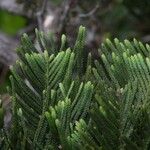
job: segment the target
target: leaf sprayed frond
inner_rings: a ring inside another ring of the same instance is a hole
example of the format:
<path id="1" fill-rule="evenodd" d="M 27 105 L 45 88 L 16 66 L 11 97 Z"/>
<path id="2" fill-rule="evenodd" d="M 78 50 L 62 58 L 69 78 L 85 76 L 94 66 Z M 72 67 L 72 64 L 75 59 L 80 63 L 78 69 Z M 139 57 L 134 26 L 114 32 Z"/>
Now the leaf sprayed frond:
<path id="1" fill-rule="evenodd" d="M 0 102 L 0 149 L 38 149 L 55 150 L 60 149 L 69 150 L 67 149 L 76 150 L 95 150 L 99 149 L 106 150 L 122 150 L 135 149 L 150 150 L 150 60 L 150 45 L 144 45 L 135 39 L 131 42 L 127 40 L 121 42 L 116 38 L 112 43 L 108 38 L 98 51 L 100 56 L 98 60 L 94 60 L 93 56 L 90 53 L 85 55 L 84 47 L 85 41 L 85 28 L 81 26 L 78 33 L 77 39 L 73 48 L 68 48 L 66 35 L 62 35 L 60 47 L 56 44 L 52 34 L 47 34 L 36 30 L 36 39 L 34 44 L 26 34 L 23 35 L 21 44 L 17 51 L 20 58 L 11 69 L 12 74 L 10 78 L 11 82 L 11 88 L 8 88 L 12 99 L 12 123 L 9 130 L 4 129 L 4 110 Z"/>

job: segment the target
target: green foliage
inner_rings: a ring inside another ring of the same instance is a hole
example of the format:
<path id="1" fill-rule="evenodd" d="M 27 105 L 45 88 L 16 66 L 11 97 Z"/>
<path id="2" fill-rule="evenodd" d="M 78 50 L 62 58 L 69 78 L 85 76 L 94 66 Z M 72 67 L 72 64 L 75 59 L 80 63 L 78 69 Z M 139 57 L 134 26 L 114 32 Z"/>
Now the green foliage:
<path id="1" fill-rule="evenodd" d="M 4 32 L 9 34 L 11 35 L 15 35 L 18 30 L 22 28 L 26 25 L 26 20 L 22 17 L 15 15 L 13 15 L 5 11 L 0 10 L 0 30 L 4 31 Z"/>
<path id="2" fill-rule="evenodd" d="M 1 127 L 0 144 L 1 149 L 48 149 L 52 150 L 63 149 L 70 149 L 74 150 L 79 149 L 83 149 L 95 150 L 93 149 L 112 150 L 136 149 L 147 150 L 150 148 L 150 95 L 149 91 L 150 75 L 150 62 L 149 58 L 150 54 L 150 45 L 145 45 L 135 39 L 131 42 L 127 40 L 120 42 L 117 38 L 112 42 L 108 39 L 101 46 L 99 50 L 99 59 L 95 61 L 91 54 L 84 56 L 85 28 L 81 26 L 78 33 L 77 39 L 73 48 L 66 48 L 66 36 L 62 35 L 60 48 L 56 46 L 51 35 L 47 35 L 36 30 L 36 35 L 39 47 L 39 49 L 36 48 L 28 36 L 24 34 L 21 41 L 21 45 L 17 50 L 20 60 L 18 60 L 11 70 L 12 74 L 10 78 L 11 82 L 11 86 L 8 90 L 12 96 L 12 123 L 9 131 Z M 4 119 L 0 119 L 2 125 Z"/>
<path id="3" fill-rule="evenodd" d="M 132 44 L 127 40 L 122 43 L 115 39 L 114 44 L 107 39 L 105 44 L 102 44 L 102 48 L 99 52 L 101 57 L 102 63 L 95 61 L 96 70 L 94 67 L 93 72 L 97 82 L 99 81 L 96 86 L 96 90 L 95 99 L 98 105 L 92 108 L 90 114 L 91 118 L 91 122 L 87 123 L 82 119 L 76 125 L 76 131 L 72 134 L 70 138 L 76 145 L 76 147 L 85 147 L 85 149 L 105 149 L 109 150 L 124 149 L 149 149 L 150 143 L 150 127 L 149 90 L 149 45 L 144 46 L 141 42 L 134 40 Z"/>
<path id="4" fill-rule="evenodd" d="M 1 83 L 0 94 L 0 95 L 4 93 L 7 93 L 7 86 L 10 86 L 9 75 L 10 77 L 10 71 L 9 71 L 6 76 L 6 79 L 4 83 Z"/>

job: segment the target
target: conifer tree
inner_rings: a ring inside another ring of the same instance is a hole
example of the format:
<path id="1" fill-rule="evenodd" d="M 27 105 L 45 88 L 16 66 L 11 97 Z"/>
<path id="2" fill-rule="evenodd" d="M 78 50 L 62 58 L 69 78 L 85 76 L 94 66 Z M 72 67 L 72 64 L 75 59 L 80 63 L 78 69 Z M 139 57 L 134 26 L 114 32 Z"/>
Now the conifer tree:
<path id="1" fill-rule="evenodd" d="M 12 104 L 12 121 L 10 129 L 4 129 L 4 111 L 0 102 L 0 149 L 10 149 L 14 150 L 21 149 L 55 150 L 59 149 L 70 150 L 82 149 L 97 150 L 126 150 L 131 149 L 140 150 L 146 150 L 150 149 L 150 102 L 149 98 L 150 68 L 150 46 L 143 44 L 135 39 L 131 42 L 127 40 L 120 42 L 117 38 L 112 42 L 108 39 L 101 46 L 99 50 L 99 57 L 96 61 L 90 54 L 84 56 L 85 28 L 81 26 L 78 33 L 77 39 L 73 47 L 68 48 L 66 43 L 67 39 L 65 35 L 62 35 L 60 47 L 57 47 L 51 35 L 47 35 L 36 30 L 36 37 L 38 50 L 28 36 L 24 34 L 21 40 L 21 45 L 18 47 L 17 52 L 20 59 L 16 63 L 11 69 L 12 74 L 10 77 L 11 85 L 8 89 L 11 96 Z"/>

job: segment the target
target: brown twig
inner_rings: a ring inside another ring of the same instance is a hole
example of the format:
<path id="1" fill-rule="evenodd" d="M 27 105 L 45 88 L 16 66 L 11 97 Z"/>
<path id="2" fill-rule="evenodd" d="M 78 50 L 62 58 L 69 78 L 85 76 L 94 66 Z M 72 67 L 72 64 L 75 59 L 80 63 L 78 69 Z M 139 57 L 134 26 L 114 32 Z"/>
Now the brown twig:
<path id="1" fill-rule="evenodd" d="M 61 16 L 59 25 L 58 29 L 58 33 L 61 34 L 64 32 L 65 32 L 65 28 L 68 18 L 70 12 L 72 8 L 76 6 L 77 2 L 77 0 L 66 0 L 64 4 L 64 10 L 62 16 Z"/>
<path id="2" fill-rule="evenodd" d="M 38 24 L 38 28 L 42 31 L 44 31 L 43 24 L 43 15 L 46 8 L 47 0 L 43 0 L 42 6 L 40 10 L 38 11 L 37 11 L 36 15 Z"/>
<path id="3" fill-rule="evenodd" d="M 91 11 L 85 14 L 80 14 L 79 17 L 82 18 L 91 17 L 94 13 L 95 15 L 96 11 L 100 8 L 100 5 L 98 3 Z"/>

